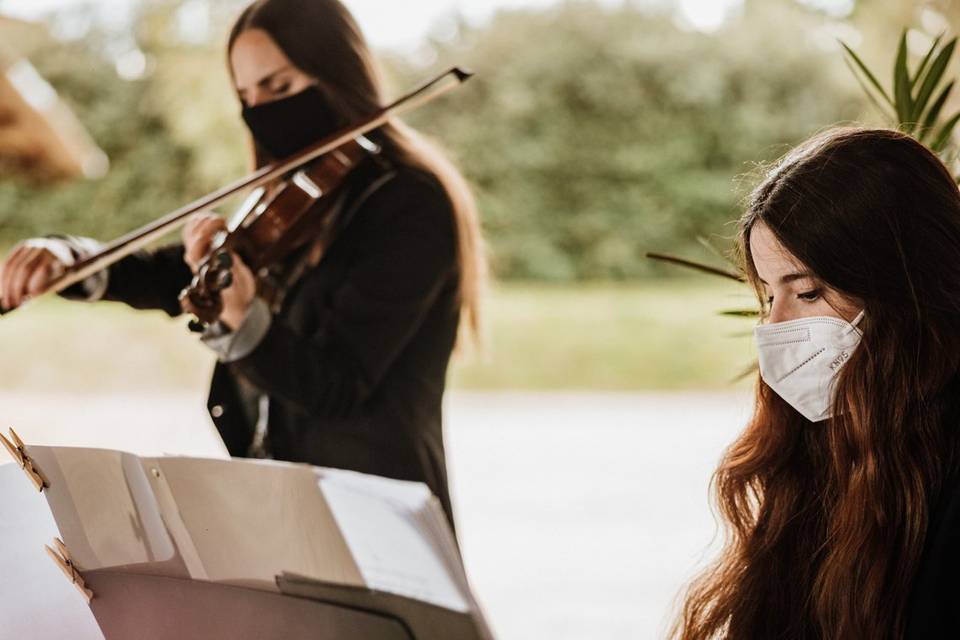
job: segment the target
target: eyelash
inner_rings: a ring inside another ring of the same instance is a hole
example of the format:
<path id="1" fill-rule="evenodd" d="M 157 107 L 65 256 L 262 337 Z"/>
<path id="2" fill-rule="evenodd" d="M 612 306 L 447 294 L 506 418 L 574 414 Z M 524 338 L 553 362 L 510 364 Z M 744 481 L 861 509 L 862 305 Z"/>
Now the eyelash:
<path id="1" fill-rule="evenodd" d="M 813 302 L 817 300 L 821 297 L 822 291 L 819 289 L 815 289 L 797 294 L 797 298 L 803 300 L 807 302 Z M 772 305 L 774 300 L 773 296 L 767 297 L 767 305 Z"/>

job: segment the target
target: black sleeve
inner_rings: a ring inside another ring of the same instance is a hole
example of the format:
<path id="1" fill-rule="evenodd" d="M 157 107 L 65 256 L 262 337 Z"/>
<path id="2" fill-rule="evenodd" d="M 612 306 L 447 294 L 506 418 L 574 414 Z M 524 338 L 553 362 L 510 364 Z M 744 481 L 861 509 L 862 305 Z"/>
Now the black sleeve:
<path id="1" fill-rule="evenodd" d="M 396 357 L 401 353 L 442 291 L 456 273 L 456 234 L 450 202 L 438 185 L 423 178 L 401 174 L 376 192 L 356 214 L 353 224 L 362 224 L 362 233 L 356 238 L 357 254 L 343 280 L 328 301 L 313 300 L 319 317 L 326 319 L 314 335 L 299 335 L 277 317 L 255 350 L 231 365 L 271 397 L 277 397 L 315 415 L 347 415 L 358 409 L 373 392 Z"/>
<path id="2" fill-rule="evenodd" d="M 171 316 L 176 316 L 182 313 L 179 301 L 179 293 L 193 278 L 189 267 L 184 261 L 184 249 L 182 244 L 175 244 L 148 251 L 139 251 L 117 262 L 109 268 L 109 278 L 106 292 L 103 299 L 123 302 L 137 309 L 161 309 Z"/>

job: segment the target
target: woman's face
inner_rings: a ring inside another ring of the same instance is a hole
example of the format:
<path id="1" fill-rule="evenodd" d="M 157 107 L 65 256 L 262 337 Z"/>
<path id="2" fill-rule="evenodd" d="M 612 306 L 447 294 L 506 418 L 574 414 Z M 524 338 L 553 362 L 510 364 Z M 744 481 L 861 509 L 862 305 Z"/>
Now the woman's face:
<path id="1" fill-rule="evenodd" d="M 862 308 L 862 302 L 841 295 L 818 280 L 815 275 L 783 246 L 765 224 L 758 222 L 751 228 L 749 240 L 754 267 L 761 281 L 767 302 L 768 314 L 764 321 L 773 323 L 815 316 L 827 316 L 852 321 Z"/>
<path id="2" fill-rule="evenodd" d="M 251 107 L 270 102 L 298 93 L 316 82 L 313 78 L 295 66 L 266 31 L 255 28 L 244 30 L 234 41 L 230 56 L 230 61 L 237 93 L 245 106 Z"/>

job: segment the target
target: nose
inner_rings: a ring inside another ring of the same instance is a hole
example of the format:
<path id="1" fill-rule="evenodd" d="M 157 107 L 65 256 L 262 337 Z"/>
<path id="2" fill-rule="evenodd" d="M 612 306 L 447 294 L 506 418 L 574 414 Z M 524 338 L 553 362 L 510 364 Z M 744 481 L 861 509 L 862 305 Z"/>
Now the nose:
<path id="1" fill-rule="evenodd" d="M 245 102 L 247 107 L 254 107 L 258 105 L 263 104 L 269 101 L 266 91 L 260 87 L 256 87 L 247 93 L 245 97 Z"/>
<path id="2" fill-rule="evenodd" d="M 791 319 L 789 316 L 784 304 L 780 303 L 775 299 L 771 307 L 767 316 L 766 322 L 770 324 L 787 321 Z"/>

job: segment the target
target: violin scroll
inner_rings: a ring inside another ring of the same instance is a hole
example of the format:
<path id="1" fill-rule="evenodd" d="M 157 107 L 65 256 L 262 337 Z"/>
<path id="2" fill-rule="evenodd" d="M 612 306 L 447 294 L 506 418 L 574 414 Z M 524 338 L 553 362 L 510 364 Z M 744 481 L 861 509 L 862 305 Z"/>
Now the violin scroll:
<path id="1" fill-rule="evenodd" d="M 199 267 L 190 284 L 181 293 L 179 297 L 182 310 L 196 318 L 189 323 L 190 331 L 201 332 L 208 326 L 217 321 L 223 311 L 222 291 L 229 287 L 233 280 L 232 274 L 233 260 L 228 250 L 222 246 L 210 254 Z"/>

